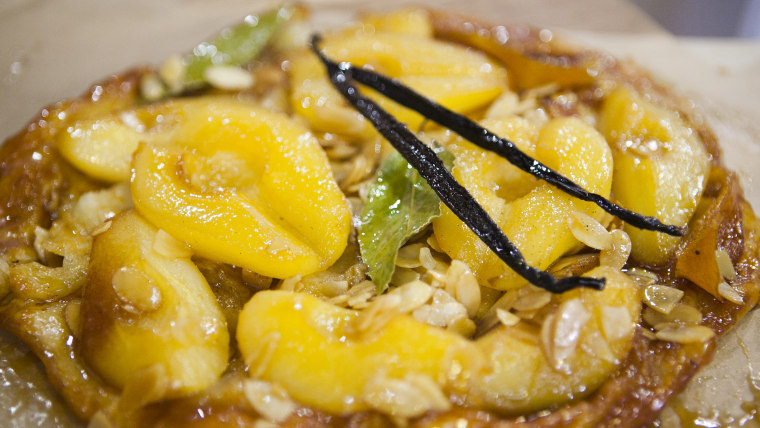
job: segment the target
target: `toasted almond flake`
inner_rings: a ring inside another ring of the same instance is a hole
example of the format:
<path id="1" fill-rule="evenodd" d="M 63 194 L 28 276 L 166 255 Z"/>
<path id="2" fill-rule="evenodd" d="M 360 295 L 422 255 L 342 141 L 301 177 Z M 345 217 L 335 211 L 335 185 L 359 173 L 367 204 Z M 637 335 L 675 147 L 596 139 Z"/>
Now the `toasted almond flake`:
<path id="1" fill-rule="evenodd" d="M 47 252 L 45 249 L 45 244 L 50 238 L 50 232 L 46 229 L 36 225 L 34 232 L 34 239 L 33 246 L 35 251 L 37 255 L 38 260 L 45 261 Z"/>
<path id="2" fill-rule="evenodd" d="M 321 290 L 325 297 L 333 297 L 339 295 L 345 294 L 348 290 L 349 284 L 347 280 L 332 279 L 328 279 L 324 281 L 323 280 Z"/>
<path id="3" fill-rule="evenodd" d="M 359 197 L 355 196 L 347 198 L 349 202 L 352 215 L 356 227 L 358 227 L 357 222 L 360 222 L 361 214 L 364 204 Z"/>
<path id="4" fill-rule="evenodd" d="M 330 142 L 330 145 L 322 144 L 325 148 L 329 158 L 337 160 L 346 160 L 356 155 L 359 151 L 359 147 L 353 144 L 351 144 L 342 140 L 337 140 L 337 139 Z"/>
<path id="5" fill-rule="evenodd" d="M 253 427 L 254 428 L 277 428 L 281 425 L 279 425 L 273 422 L 263 419 L 259 419 L 254 422 Z"/>
<path id="6" fill-rule="evenodd" d="M 87 428 L 114 428 L 117 426 L 112 423 L 103 411 L 97 411 L 92 417 L 88 423 Z"/>
<path id="7" fill-rule="evenodd" d="M 343 189 L 347 189 L 360 182 L 372 172 L 374 163 L 370 161 L 363 155 L 359 155 L 352 158 L 348 171 L 340 181 L 340 187 Z"/>
<path id="8" fill-rule="evenodd" d="M 443 279 L 444 275 L 443 272 L 446 272 L 448 267 L 446 264 L 434 257 L 429 247 L 424 246 L 420 248 L 419 255 L 419 259 L 422 266 L 430 272 L 434 272 Z"/>
<path id="9" fill-rule="evenodd" d="M 542 346 L 542 350 L 546 359 L 550 362 L 552 366 L 555 366 L 554 347 L 553 337 L 555 322 L 557 317 L 557 313 L 550 313 L 544 318 L 539 335 L 540 342 Z"/>
<path id="10" fill-rule="evenodd" d="M 299 274 L 298 274 L 291 277 L 283 279 L 280 284 L 279 287 L 280 290 L 291 291 L 295 291 L 300 282 L 303 277 Z"/>
<path id="11" fill-rule="evenodd" d="M 375 290 L 375 285 L 369 280 L 363 280 L 358 283 L 349 289 L 348 294 L 351 296 L 357 296 L 364 295 L 368 293 L 373 294 Z"/>
<path id="12" fill-rule="evenodd" d="M 166 90 L 160 78 L 154 73 L 146 73 L 140 80 L 139 88 L 140 90 L 140 94 L 146 101 L 156 101 L 162 98 L 166 95 Z"/>
<path id="13" fill-rule="evenodd" d="M 420 262 L 425 269 L 425 272 L 422 279 L 435 287 L 440 287 L 446 279 L 446 272 L 448 271 L 449 265 L 439 260 L 434 256 L 429 247 L 422 247 L 420 250 Z"/>
<path id="14" fill-rule="evenodd" d="M 612 238 L 610 234 L 599 221 L 588 215 L 580 211 L 572 211 L 568 218 L 568 224 L 572 233 L 579 241 L 592 248 L 599 250 L 604 250 L 612 247 Z"/>
<path id="15" fill-rule="evenodd" d="M 643 268 L 632 268 L 625 273 L 639 286 L 643 288 L 658 281 L 658 276 L 654 273 Z"/>
<path id="16" fill-rule="evenodd" d="M 187 244 L 176 239 L 162 229 L 159 229 L 155 236 L 152 245 L 153 250 L 157 253 L 167 258 L 173 259 L 182 258 L 188 258 L 192 256 L 192 251 Z"/>
<path id="17" fill-rule="evenodd" d="M 373 408 L 388 415 L 406 418 L 416 417 L 431 411 L 446 411 L 452 406 L 439 387 L 429 376 L 422 374 L 411 374 L 402 379 L 395 379 L 389 378 L 381 374 L 372 377 L 365 387 L 361 398 Z"/>
<path id="18" fill-rule="evenodd" d="M 615 357 L 608 341 L 598 332 L 594 332 L 586 339 L 582 345 L 582 349 L 591 355 L 614 364 L 618 364 L 619 360 Z"/>
<path id="19" fill-rule="evenodd" d="M 641 329 L 641 334 L 645 337 L 650 340 L 656 340 L 656 336 L 655 333 L 649 330 L 645 329 Z"/>
<path id="20" fill-rule="evenodd" d="M 288 21 L 278 32 L 278 36 L 273 39 L 272 44 L 273 48 L 281 52 L 285 52 L 300 48 L 307 47 L 310 37 L 313 32 L 311 25 L 307 21 L 294 19 Z"/>
<path id="21" fill-rule="evenodd" d="M 212 86 L 219 89 L 232 91 L 236 91 L 248 89 L 252 87 L 255 81 L 253 75 L 249 72 L 239 67 L 224 65 L 215 65 L 207 68 L 204 72 L 204 79 Z"/>
<path id="22" fill-rule="evenodd" d="M 538 108 L 530 109 L 526 111 L 524 115 L 525 119 L 526 119 L 537 127 L 540 128 L 544 127 L 549 120 L 549 116 L 545 108 L 540 107 Z M 528 100 L 525 102 L 521 102 L 521 108 L 529 108 L 529 104 L 535 105 L 538 103 L 534 100 L 531 102 L 527 102 Z"/>
<path id="23" fill-rule="evenodd" d="M 649 284 L 644 290 L 644 302 L 650 307 L 662 313 L 666 314 L 670 313 L 679 302 L 684 295 L 683 291 L 675 288 L 659 284 Z"/>
<path id="24" fill-rule="evenodd" d="M 698 324 L 702 322 L 703 317 L 701 311 L 697 307 L 684 303 L 679 303 L 667 316 L 669 320 L 676 322 L 687 324 Z"/>
<path id="25" fill-rule="evenodd" d="M 523 95 L 525 99 L 537 99 L 545 97 L 553 94 L 559 91 L 560 87 L 557 83 L 553 82 L 541 86 L 535 87 L 530 89 Z"/>
<path id="26" fill-rule="evenodd" d="M 517 310 L 513 313 L 517 316 L 522 320 L 528 320 L 540 322 L 537 317 L 540 311 L 540 309 L 538 310 L 522 311 Z"/>
<path id="27" fill-rule="evenodd" d="M 390 284 L 395 285 L 402 285 L 406 283 L 420 279 L 420 273 L 412 269 L 400 267 L 396 267 L 390 280 Z"/>
<path id="28" fill-rule="evenodd" d="M 10 266 L 7 261 L 5 255 L 0 255 L 0 300 L 4 297 L 9 293 L 11 289 L 10 280 Z"/>
<path id="29" fill-rule="evenodd" d="M 518 311 L 534 311 L 539 309 L 550 303 L 552 295 L 547 291 L 530 285 L 523 288 L 517 298 L 513 303 L 512 308 Z"/>
<path id="30" fill-rule="evenodd" d="M 357 188 L 356 192 L 357 192 L 359 197 L 363 204 L 366 203 L 368 196 L 369 190 L 373 182 L 374 181 L 370 179 L 363 182 L 361 185 L 357 186 Z"/>
<path id="31" fill-rule="evenodd" d="M 413 375 L 408 375 L 406 379 L 410 382 L 427 398 L 430 405 L 429 410 L 444 411 L 450 409 L 451 404 L 442 391 L 441 388 L 430 376 L 422 374 L 411 374 Z"/>
<path id="32" fill-rule="evenodd" d="M 281 422 L 287 419 L 296 409 L 296 405 L 289 397 L 286 391 L 278 385 L 258 380 L 249 379 L 245 381 L 244 388 L 244 395 L 248 401 L 261 416 L 273 422 Z"/>
<path id="33" fill-rule="evenodd" d="M 370 280 L 364 280 L 349 289 L 347 294 L 348 296 L 348 306 L 358 309 L 364 308 L 368 306 L 368 301 L 375 293 L 376 286 Z"/>
<path id="34" fill-rule="evenodd" d="M 553 368 L 558 371 L 567 374 L 571 374 L 570 360 L 575 353 L 579 342 L 582 329 L 592 316 L 586 309 L 580 299 L 576 298 L 565 301 L 561 304 L 556 313 L 547 316 L 542 326 L 540 335 L 545 355 Z"/>
<path id="35" fill-rule="evenodd" d="M 483 353 L 472 353 L 470 346 L 452 346 L 446 348 L 440 362 L 441 372 L 442 376 L 436 378 L 440 381 L 456 390 L 462 390 L 471 385 L 471 377 L 473 373 L 482 373 L 485 366 L 487 365 L 486 358 Z"/>
<path id="36" fill-rule="evenodd" d="M 178 93 L 182 91 L 183 85 L 183 81 L 185 74 L 185 66 L 182 59 L 179 55 L 172 55 L 159 67 L 159 75 L 161 78 L 167 85 L 172 93 Z"/>
<path id="37" fill-rule="evenodd" d="M 467 310 L 464 306 L 443 290 L 437 288 L 433 294 L 433 303 L 424 305 L 414 310 L 412 314 L 416 320 L 435 326 L 445 327 L 452 323 L 458 319 L 467 317 Z"/>
<path id="38" fill-rule="evenodd" d="M 611 242 L 611 246 L 608 248 L 601 251 L 599 260 L 601 265 L 611 267 L 618 270 L 622 269 L 629 257 L 632 249 L 632 243 L 628 234 L 621 230 L 617 229 L 610 232 Z"/>
<path id="39" fill-rule="evenodd" d="M 400 267 L 409 268 L 415 268 L 421 266 L 420 257 L 420 250 L 425 244 L 417 243 L 404 246 L 398 251 L 396 260 L 395 265 Z"/>
<path id="40" fill-rule="evenodd" d="M 583 253 L 563 257 L 558 260 L 549 267 L 548 271 L 556 277 L 561 278 L 582 274 L 599 265 L 599 253 Z"/>
<path id="41" fill-rule="evenodd" d="M 499 97 L 491 104 L 486 113 L 486 119 L 500 119 L 511 116 L 516 112 L 519 102 L 519 98 L 517 94 L 511 91 L 507 91 Z"/>
<path id="42" fill-rule="evenodd" d="M 518 290 L 509 290 L 500 296 L 491 306 L 488 310 L 485 316 L 478 320 L 477 325 L 477 330 L 476 335 L 479 336 L 483 334 L 498 325 L 500 321 L 497 316 L 497 310 L 501 310 L 509 313 L 509 311 L 517 297 L 519 292 Z M 517 317 L 519 322 L 519 317 L 515 314 L 511 314 Z"/>
<path id="43" fill-rule="evenodd" d="M 351 137 L 362 137 L 362 133 L 366 130 L 369 125 L 365 118 L 359 113 L 351 109 L 318 108 L 314 109 L 315 122 L 320 123 L 326 129 L 341 129 L 343 135 Z M 317 100 L 306 98 L 302 104 L 309 105 L 312 103 L 317 104 Z"/>
<path id="44" fill-rule="evenodd" d="M 4 255 L 7 259 L 9 263 L 17 264 L 21 264 L 29 262 L 33 262 L 37 260 L 35 251 L 27 246 L 20 246 L 16 247 L 13 247 L 7 250 L 7 251 Z M 12 264 L 9 270 L 12 270 Z"/>
<path id="45" fill-rule="evenodd" d="M 655 332 L 670 329 L 676 329 L 680 327 L 686 325 L 681 323 L 676 322 L 672 322 L 666 321 L 667 322 L 662 322 L 654 325 L 653 327 L 655 331 Z"/>
<path id="46" fill-rule="evenodd" d="M 109 230 L 112 224 L 112 220 L 107 220 L 94 228 L 91 232 L 91 236 L 96 236 Z"/>
<path id="47" fill-rule="evenodd" d="M 10 271 L 10 266 L 7 259 L 7 254 L 4 254 L 0 255 L 0 275 L 5 275 L 6 277 L 9 275 Z"/>
<path id="48" fill-rule="evenodd" d="M 400 293 L 391 293 L 379 296 L 375 299 L 363 310 L 359 314 L 352 322 L 351 327 L 354 332 L 361 334 L 371 334 L 379 331 L 390 321 L 402 313 L 402 297 Z"/>
<path id="49" fill-rule="evenodd" d="M 444 253 L 440 246 L 438 240 L 434 234 L 431 234 L 427 239 L 426 241 L 429 246 L 435 251 L 440 253 Z"/>
<path id="50" fill-rule="evenodd" d="M 425 304 L 430 299 L 433 294 L 433 288 L 421 281 L 416 280 L 402 285 L 392 290 L 389 294 L 398 294 L 401 301 L 399 308 L 400 313 L 408 313 Z"/>
<path id="51" fill-rule="evenodd" d="M 74 337 L 80 337 L 80 312 L 81 300 L 71 300 L 66 306 L 64 310 L 64 319 L 67 326 L 71 332 Z"/>
<path id="52" fill-rule="evenodd" d="M 715 334 L 713 330 L 705 326 L 697 325 L 675 325 L 673 326 L 669 326 L 660 330 L 655 333 L 655 337 L 659 340 L 684 344 L 691 343 L 699 343 L 706 342 L 713 338 Z"/>
<path id="53" fill-rule="evenodd" d="M 477 327 L 474 321 L 469 318 L 465 317 L 461 317 L 456 319 L 447 326 L 447 330 L 457 333 L 461 336 L 469 338 L 475 333 Z"/>
<path id="54" fill-rule="evenodd" d="M 466 278 L 457 283 L 455 290 L 455 297 L 467 310 L 469 316 L 472 317 L 476 316 L 480 308 L 481 302 L 481 291 L 480 286 L 472 273 Z"/>
<path id="55" fill-rule="evenodd" d="M 472 317 L 477 314 L 481 301 L 480 287 L 476 278 L 464 262 L 457 260 L 453 260 L 447 271 L 444 282 L 446 291 L 467 308 L 468 315 Z"/>
<path id="56" fill-rule="evenodd" d="M 722 297 L 729 301 L 738 305 L 743 304 L 744 302 L 743 296 L 735 289 L 724 281 L 721 281 L 718 286 L 718 291 L 721 297 Z"/>
<path id="57" fill-rule="evenodd" d="M 702 315 L 699 309 L 691 305 L 684 303 L 678 303 L 669 314 L 664 314 L 650 308 L 644 308 L 642 315 L 642 319 L 650 325 L 654 327 L 661 324 L 666 323 L 693 324 L 699 324 L 702 320 Z"/>
<path id="58" fill-rule="evenodd" d="M 508 310 L 512 309 L 515 302 L 520 295 L 520 289 L 513 289 L 507 291 L 498 298 L 491 308 L 491 312 L 498 308 L 508 311 Z"/>
<path id="59" fill-rule="evenodd" d="M 346 293 L 341 295 L 335 296 L 327 299 L 326 301 L 331 304 L 336 306 L 345 307 L 347 306 L 349 297 Z"/>
<path id="60" fill-rule="evenodd" d="M 372 184 L 373 180 L 373 176 L 368 177 L 370 178 L 356 183 L 346 188 L 346 194 L 358 194 L 358 200 L 363 202 L 366 200 L 366 189 Z M 362 194 L 364 194 L 365 198 L 362 200 Z M 359 219 L 356 220 L 358 223 Z"/>
<path id="61" fill-rule="evenodd" d="M 731 281 L 735 280 L 737 276 L 737 273 L 729 255 L 726 250 L 722 249 L 718 249 L 715 251 L 715 255 L 720 274 L 725 279 Z"/>
<path id="62" fill-rule="evenodd" d="M 497 307 L 496 312 L 496 316 L 500 323 L 506 326 L 513 326 L 520 322 L 520 318 L 512 313 L 506 310 Z"/>
<path id="63" fill-rule="evenodd" d="M 583 305 L 581 299 L 575 298 L 563 302 L 558 309 L 556 323 L 554 327 L 554 336 L 553 340 L 555 345 L 561 347 L 571 347 L 576 345 L 580 337 L 581 329 L 591 317 L 590 313 L 586 309 Z"/>
<path id="64" fill-rule="evenodd" d="M 348 306 L 354 309 L 364 309 L 368 307 L 370 303 L 369 302 L 369 298 L 363 298 L 365 299 L 360 298 L 363 296 L 356 296 L 358 297 L 349 298 L 347 302 L 346 302 Z"/>
<path id="65" fill-rule="evenodd" d="M 653 327 L 660 324 L 671 321 L 667 318 L 669 314 L 663 314 L 648 307 L 645 307 L 642 312 L 642 320 L 648 324 Z"/>
<path id="66" fill-rule="evenodd" d="M 121 301 L 124 309 L 133 313 L 141 313 L 154 311 L 160 307 L 162 302 L 161 292 L 154 280 L 141 270 L 130 266 L 124 266 L 115 272 L 112 278 L 112 288 Z"/>
<path id="67" fill-rule="evenodd" d="M 602 332 L 607 341 L 617 341 L 630 336 L 634 330 L 634 323 L 627 308 L 619 306 L 609 306 L 605 305 L 601 307 Z"/>
<path id="68" fill-rule="evenodd" d="M 75 220 L 83 229 L 91 231 L 99 226 L 105 221 L 112 219 L 118 213 L 124 211 L 132 206 L 132 201 L 129 183 L 119 183 L 108 188 L 84 193 L 77 201 L 73 210 L 72 215 Z"/>

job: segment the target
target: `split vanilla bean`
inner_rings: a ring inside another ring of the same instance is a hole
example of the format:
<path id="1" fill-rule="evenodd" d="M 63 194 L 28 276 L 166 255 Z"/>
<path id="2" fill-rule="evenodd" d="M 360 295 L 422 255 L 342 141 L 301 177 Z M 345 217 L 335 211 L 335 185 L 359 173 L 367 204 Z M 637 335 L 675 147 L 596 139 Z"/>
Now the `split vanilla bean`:
<path id="1" fill-rule="evenodd" d="M 511 243 L 498 226 L 462 185 L 458 183 L 432 149 L 423 143 L 401 123 L 373 101 L 363 96 L 353 83 L 352 68 L 347 62 L 339 64 L 329 59 L 320 52 L 318 46 L 320 39 L 316 34 L 312 39 L 312 48 L 326 67 L 330 80 L 346 100 L 372 124 L 428 183 L 444 204 L 454 213 L 498 256 L 512 269 L 531 283 L 554 293 L 560 293 L 576 287 L 587 287 L 601 290 L 605 283 L 604 278 L 572 277 L 558 279 L 549 273 L 528 265 L 517 247 Z"/>
<path id="2" fill-rule="evenodd" d="M 645 216 L 622 207 L 597 194 L 589 192 L 569 179 L 521 151 L 514 143 L 491 132 L 463 115 L 456 113 L 418 93 L 395 80 L 372 71 L 353 66 L 347 63 L 340 63 L 345 72 L 349 72 L 354 80 L 376 90 L 390 99 L 453 131 L 474 144 L 486 150 L 494 152 L 522 170 L 553 185 L 562 191 L 581 200 L 593 202 L 605 211 L 637 228 L 665 233 L 672 236 L 684 236 L 684 228 L 674 225 L 665 224 L 655 217 Z M 321 56 L 323 63 L 325 58 Z"/>

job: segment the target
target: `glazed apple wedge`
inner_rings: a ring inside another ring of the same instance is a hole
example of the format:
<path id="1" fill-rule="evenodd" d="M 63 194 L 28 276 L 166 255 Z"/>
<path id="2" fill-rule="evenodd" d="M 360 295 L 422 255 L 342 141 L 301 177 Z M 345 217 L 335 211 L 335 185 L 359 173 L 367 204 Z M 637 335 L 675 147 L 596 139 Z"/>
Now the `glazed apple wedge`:
<path id="1" fill-rule="evenodd" d="M 92 257 L 81 303 L 81 348 L 83 356 L 99 375 L 114 387 L 125 388 L 139 372 L 153 371 L 159 389 L 158 398 L 181 395 L 200 390 L 212 384 L 226 368 L 229 351 L 229 335 L 221 309 L 207 282 L 190 259 L 191 252 L 165 233 L 152 226 L 134 211 L 126 211 L 112 220 L 108 229 L 94 238 Z"/>

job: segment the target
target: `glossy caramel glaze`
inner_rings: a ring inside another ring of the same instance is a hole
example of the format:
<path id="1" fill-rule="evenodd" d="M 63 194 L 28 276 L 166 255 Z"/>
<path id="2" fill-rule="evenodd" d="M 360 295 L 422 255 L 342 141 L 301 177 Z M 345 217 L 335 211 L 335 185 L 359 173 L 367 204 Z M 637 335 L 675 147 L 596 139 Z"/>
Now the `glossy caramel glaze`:
<path id="1" fill-rule="evenodd" d="M 608 56 L 542 41 L 538 31 L 524 26 L 494 27 L 443 13 L 431 12 L 437 36 L 485 51 L 512 69 L 512 85 L 519 89 L 553 82 L 578 95 L 578 105 L 557 104 L 547 99 L 545 104 L 553 116 L 577 115 L 580 108 L 596 108 L 611 84 L 625 84 L 649 95 L 660 104 L 679 111 L 698 132 L 712 158 L 713 169 L 703 198 L 707 206 L 689 224 L 689 232 L 673 259 L 656 269 L 665 282 L 686 291 L 686 300 L 702 309 L 705 324 L 721 335 L 734 325 L 758 300 L 760 224 L 742 195 L 738 180 L 721 165 L 717 141 L 700 118 L 687 107 L 689 103 L 677 97 L 632 65 L 620 63 Z M 79 293 L 51 302 L 24 300 L 9 293 L 0 303 L 0 325 L 24 341 L 42 361 L 53 384 L 78 418 L 89 419 L 100 410 L 121 407 L 119 422 L 127 426 L 247 426 L 260 418 L 245 401 L 241 383 L 246 371 L 233 342 L 231 363 L 222 379 L 206 391 L 180 399 L 164 401 L 135 409 L 118 400 L 120 393 L 100 380 L 82 360 L 71 322 L 66 319 L 67 306 L 81 300 Z M 0 250 L 20 259 L 33 256 L 34 227 L 46 227 L 83 192 L 105 187 L 74 170 L 56 153 L 55 136 L 78 118 L 101 111 L 110 111 L 136 104 L 136 84 L 146 70 L 134 70 L 97 85 L 79 99 L 50 106 L 18 134 L 5 142 L 0 151 Z M 431 413 L 410 422 L 414 427 L 437 426 L 464 418 L 471 426 L 538 427 L 561 426 L 604 426 L 627 427 L 651 425 L 668 399 L 680 391 L 699 368 L 711 360 L 716 343 L 682 345 L 649 339 L 642 324 L 635 337 L 632 350 L 618 371 L 597 391 L 583 400 L 532 415 L 503 415 L 490 410 L 457 407 L 445 413 Z M 718 242 L 729 254 L 739 277 L 733 283 L 744 295 L 743 306 L 720 301 L 679 275 L 679 266 L 700 266 L 696 251 L 704 240 Z M 241 269 L 204 260 L 196 261 L 220 303 L 230 331 L 234 331 L 238 312 L 255 291 L 244 279 Z M 372 412 L 336 417 L 302 406 L 283 425 L 288 426 L 386 426 L 392 422 L 386 417 Z"/>

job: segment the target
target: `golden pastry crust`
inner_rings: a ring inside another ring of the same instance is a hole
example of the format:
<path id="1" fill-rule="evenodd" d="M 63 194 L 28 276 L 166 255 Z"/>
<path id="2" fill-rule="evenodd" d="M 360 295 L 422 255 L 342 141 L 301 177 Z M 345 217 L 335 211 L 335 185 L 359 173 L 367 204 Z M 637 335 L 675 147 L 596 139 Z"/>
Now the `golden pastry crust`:
<path id="1" fill-rule="evenodd" d="M 690 222 L 688 231 L 671 260 L 657 266 L 645 266 L 657 273 L 664 284 L 685 291 L 684 299 L 703 313 L 703 323 L 721 336 L 756 305 L 760 293 L 759 262 L 760 224 L 742 194 L 737 178 L 722 165 L 717 141 L 701 119 L 688 107 L 688 103 L 632 65 L 619 62 L 609 56 L 543 41 L 538 31 L 524 26 L 496 27 L 440 12 L 429 11 L 436 38 L 475 47 L 502 62 L 510 71 L 510 83 L 516 91 L 552 83 L 577 95 L 579 103 L 598 108 L 613 86 L 629 86 L 649 96 L 655 103 L 679 113 L 698 134 L 711 158 L 711 170 L 703 196 L 704 206 Z M 77 338 L 78 320 L 74 319 L 81 292 L 50 300 L 25 298 L 18 285 L 4 296 L 0 310 L 0 324 L 26 343 L 42 361 L 53 384 L 76 415 L 86 420 L 106 414 L 117 415 L 118 422 L 127 426 L 235 426 L 254 423 L 260 416 L 246 404 L 242 404 L 244 365 L 239 354 L 234 355 L 224 377 L 206 390 L 183 397 L 149 404 L 139 386 L 121 392 L 105 383 L 82 359 Z M 75 203 L 83 193 L 104 188 L 104 184 L 77 171 L 61 157 L 56 146 L 57 136 L 78 119 L 134 106 L 138 101 L 138 83 L 150 70 L 137 69 L 94 86 L 82 98 L 48 107 L 21 132 L 5 142 L 0 151 L 0 249 L 10 262 L 36 259 L 35 236 L 37 227 L 47 228 Z M 715 340 L 691 344 L 679 344 L 654 339 L 647 325 L 638 327 L 626 359 L 600 388 L 583 399 L 528 415 L 507 415 L 491 408 L 456 407 L 444 412 L 433 411 L 409 421 L 414 426 L 438 426 L 465 418 L 471 426 L 644 426 L 653 422 L 668 399 L 681 390 L 701 366 L 709 362 L 715 349 Z M 232 266 L 194 258 L 226 315 L 229 330 L 233 333 L 241 307 L 255 292 L 249 273 Z M 679 269 L 691 271 L 710 264 L 702 261 L 711 256 L 700 248 L 725 248 L 738 274 L 732 285 L 744 297 L 741 305 L 717 299 L 678 274 Z M 380 413 L 364 412 L 340 417 L 307 407 L 301 407 L 281 424 L 285 426 L 362 426 L 391 424 L 393 419 Z M 542 101 L 552 116 L 571 116 L 577 113 L 572 103 L 562 104 L 546 96 Z"/>

